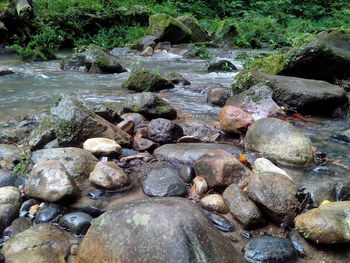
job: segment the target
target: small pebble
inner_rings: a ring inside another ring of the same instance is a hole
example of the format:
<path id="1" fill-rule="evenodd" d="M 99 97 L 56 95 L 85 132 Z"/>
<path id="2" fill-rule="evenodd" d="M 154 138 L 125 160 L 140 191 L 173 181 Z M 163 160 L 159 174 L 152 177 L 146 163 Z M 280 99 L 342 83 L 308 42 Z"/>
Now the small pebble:
<path id="1" fill-rule="evenodd" d="M 37 213 L 39 209 L 39 204 L 35 204 L 37 205 L 33 205 L 31 208 L 30 206 L 29 213 L 31 216 L 35 216 Z"/>
<path id="2" fill-rule="evenodd" d="M 89 190 L 88 197 L 90 197 L 90 198 L 95 200 L 101 198 L 104 194 L 105 192 L 102 190 L 98 189 L 94 189 L 90 191 Z"/>

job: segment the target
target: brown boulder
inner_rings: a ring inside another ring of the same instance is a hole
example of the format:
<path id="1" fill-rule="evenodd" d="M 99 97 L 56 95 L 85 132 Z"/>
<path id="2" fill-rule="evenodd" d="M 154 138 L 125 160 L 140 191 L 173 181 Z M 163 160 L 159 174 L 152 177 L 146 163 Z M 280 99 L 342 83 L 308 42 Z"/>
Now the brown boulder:
<path id="1" fill-rule="evenodd" d="M 246 129 L 249 125 L 253 123 L 254 121 L 251 115 L 248 113 L 237 107 L 233 106 L 224 106 L 221 111 L 219 116 L 220 120 L 220 129 L 226 132 L 231 133 L 239 133 L 242 129 Z"/>

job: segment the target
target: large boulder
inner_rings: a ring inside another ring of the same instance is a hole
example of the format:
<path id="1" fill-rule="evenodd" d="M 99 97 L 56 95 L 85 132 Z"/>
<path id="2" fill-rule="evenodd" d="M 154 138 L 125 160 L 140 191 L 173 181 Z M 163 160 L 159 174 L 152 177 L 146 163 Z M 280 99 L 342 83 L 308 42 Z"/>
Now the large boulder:
<path id="1" fill-rule="evenodd" d="M 228 106 L 228 105 L 233 106 L 240 108 L 251 115 L 254 120 L 257 120 L 261 118 L 272 117 L 276 117 L 285 116 L 282 108 L 278 106 L 272 98 L 273 96 L 273 92 L 271 88 L 265 85 L 256 85 L 239 94 L 232 96 L 228 98 L 225 105 Z"/>
<path id="2" fill-rule="evenodd" d="M 182 23 L 178 21 L 174 18 L 168 15 L 164 14 L 157 14 L 150 16 L 149 21 L 148 34 L 157 37 L 159 41 L 168 41 L 174 44 L 180 43 L 190 37 L 192 33 L 192 31 Z"/>
<path id="3" fill-rule="evenodd" d="M 65 148 L 45 149 L 36 151 L 32 154 L 31 161 L 35 164 L 41 162 L 55 160 L 61 162 L 67 171 L 71 175 L 89 175 L 93 170 L 98 161 L 98 159 L 88 151 L 78 148 L 70 147 Z"/>
<path id="4" fill-rule="evenodd" d="M 248 193 L 249 197 L 263 209 L 275 222 L 280 223 L 286 221 L 288 223 L 288 216 L 292 216 L 293 212 L 297 212 L 297 208 L 299 203 L 296 197 L 297 189 L 296 185 L 290 180 L 284 176 L 280 174 L 272 173 L 262 173 L 258 174 L 254 174 L 249 177 L 248 189 Z"/>
<path id="5" fill-rule="evenodd" d="M 124 112 L 130 112 L 139 113 L 149 119 L 161 118 L 170 119 L 175 119 L 177 115 L 176 109 L 167 102 L 156 95 L 150 92 L 144 92 L 137 94 L 133 94 L 127 97 L 126 101 L 124 103 Z"/>
<path id="6" fill-rule="evenodd" d="M 220 107 L 224 106 L 227 100 L 231 95 L 232 97 L 232 91 L 230 88 L 222 87 L 224 86 L 219 86 L 217 87 L 213 87 L 208 90 L 208 92 L 206 100 L 207 102 Z"/>
<path id="7" fill-rule="evenodd" d="M 195 170 L 196 176 L 200 176 L 204 178 L 210 188 L 217 187 L 223 188 L 228 186 L 233 183 L 238 184 L 241 186 L 245 185 L 248 178 L 253 172 L 246 167 L 237 159 L 231 154 L 223 150 L 218 149 L 203 155 L 195 162 Z"/>
<path id="8" fill-rule="evenodd" d="M 161 75 L 159 74 L 150 72 L 144 69 L 140 69 L 130 74 L 129 78 L 122 84 L 122 87 L 126 89 L 133 90 L 139 92 L 152 92 L 159 91 L 165 89 L 169 89 L 174 88 L 174 85 L 168 80 Z"/>
<path id="9" fill-rule="evenodd" d="M 78 190 L 75 183 L 66 169 L 62 163 L 58 161 L 54 160 L 39 162 L 35 164 L 32 170 L 28 181 L 24 188 L 25 194 L 30 197 L 43 200 L 45 201 L 54 202 L 60 201 L 68 198 L 76 194 Z"/>
<path id="10" fill-rule="evenodd" d="M 340 87 L 335 85 L 330 84 L 324 81 L 306 79 L 268 74 L 260 72 L 243 70 L 236 76 L 236 80 L 233 86 L 234 93 L 240 93 L 258 84 L 264 84 L 269 86 L 273 91 L 273 99 L 278 105 L 288 107 L 302 113 L 321 115 L 327 115 L 331 114 L 340 107 L 344 107 L 348 105 L 348 102 L 345 91 Z"/>
<path id="11" fill-rule="evenodd" d="M 220 149 L 228 152 L 232 154 L 233 156 L 238 157 L 242 154 L 243 151 L 237 147 L 229 145 L 224 144 L 206 143 L 180 143 L 176 144 L 167 144 L 157 148 L 154 152 L 154 156 L 159 159 L 168 161 L 173 163 L 182 165 L 186 164 L 190 165 L 194 165 L 195 161 L 199 159 L 203 155 L 212 152 L 213 150 Z"/>
<path id="12" fill-rule="evenodd" d="M 98 262 L 180 262 L 226 262 L 235 263 L 242 262 L 240 255 L 233 247 L 230 241 L 217 230 L 197 207 L 189 201 L 179 198 L 159 198 L 145 199 L 134 201 L 120 205 L 113 211 L 109 211 L 94 220 L 81 245 L 77 259 L 77 263 Z"/>
<path id="13" fill-rule="evenodd" d="M 187 27 L 192 31 L 192 33 L 190 37 L 190 41 L 193 42 L 205 42 L 209 40 L 209 38 L 207 34 L 203 28 L 199 25 L 199 21 L 194 17 L 190 15 L 184 15 L 176 18 L 176 20 L 183 24 Z"/>
<path id="14" fill-rule="evenodd" d="M 296 128 L 291 123 L 274 118 L 265 118 L 256 121 L 254 124 L 249 127 L 245 139 L 245 145 L 246 149 L 270 156 L 277 160 L 285 163 L 303 166 L 312 164 L 314 161 L 314 156 L 311 144 L 307 138 Z"/>
<path id="15" fill-rule="evenodd" d="M 10 186 L 5 186 L 7 187 L 1 187 L 0 190 L 0 233 L 2 233 L 5 229 L 7 227 L 11 224 L 14 219 L 18 217 L 21 204 L 21 200 L 22 198 L 20 193 L 18 189 L 14 187 Z"/>
<path id="16" fill-rule="evenodd" d="M 350 201 L 344 201 L 342 202 L 336 202 L 332 203 L 324 204 L 317 208 L 311 210 L 296 217 L 295 222 L 296 229 L 303 234 L 306 239 L 309 239 L 322 244 L 334 244 L 341 243 L 350 242 Z"/>
<path id="17" fill-rule="evenodd" d="M 68 254 L 70 245 L 71 245 L 70 236 L 67 232 L 49 224 L 38 224 L 24 231 L 13 237 L 8 241 L 4 245 L 2 252 L 6 258 L 6 262 L 27 263 L 60 263 L 65 262 L 65 259 Z"/>
<path id="18" fill-rule="evenodd" d="M 62 95 L 61 97 L 54 107 L 51 108 L 52 120 L 54 127 L 55 134 L 60 145 L 65 146 L 81 146 L 86 139 L 99 137 L 108 138 L 114 140 L 121 145 L 129 145 L 131 141 L 131 137 L 119 128 L 96 114 L 73 96 L 67 95 Z"/>
<path id="19" fill-rule="evenodd" d="M 87 47 L 86 51 L 74 54 L 73 55 L 62 60 L 60 66 L 62 70 L 79 70 L 82 66 L 89 73 L 105 73 L 109 74 L 126 72 L 126 70 L 120 63 L 117 58 L 105 52 L 99 47 L 93 44 L 92 44 Z"/>

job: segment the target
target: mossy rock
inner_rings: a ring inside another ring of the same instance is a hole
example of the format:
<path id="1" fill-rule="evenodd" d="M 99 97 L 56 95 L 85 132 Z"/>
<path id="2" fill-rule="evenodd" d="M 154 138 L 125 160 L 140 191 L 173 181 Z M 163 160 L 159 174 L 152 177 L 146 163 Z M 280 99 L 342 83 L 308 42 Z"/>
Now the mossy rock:
<path id="1" fill-rule="evenodd" d="M 133 94 L 128 97 L 124 103 L 124 112 L 130 112 L 139 113 L 148 119 L 162 118 L 169 119 L 175 119 L 177 115 L 176 110 L 167 102 L 156 95 L 150 92 L 145 92 L 137 94 Z"/>
<path id="2" fill-rule="evenodd" d="M 305 114 L 325 115 L 329 115 L 339 108 L 346 108 L 348 104 L 344 90 L 338 86 L 330 84 L 324 81 L 304 79 L 299 78 L 275 75 L 254 71 L 243 70 L 235 77 L 235 81 L 233 85 L 233 89 L 234 95 L 244 91 L 257 84 L 264 84 L 270 87 L 273 91 L 273 99 L 278 104 Z"/>
<path id="3" fill-rule="evenodd" d="M 132 49 L 135 49 L 139 51 L 143 51 L 145 48 L 149 46 L 153 48 L 156 46 L 156 41 L 157 37 L 149 35 L 146 35 L 134 41 L 132 45 L 131 46 Z"/>
<path id="4" fill-rule="evenodd" d="M 192 32 L 190 39 L 191 42 L 205 42 L 209 40 L 209 38 L 207 34 L 203 28 L 199 25 L 199 21 L 194 17 L 190 15 L 183 15 L 185 16 L 180 16 L 176 18 L 176 20 L 183 24 L 191 30 Z"/>
<path id="5" fill-rule="evenodd" d="M 238 34 L 238 33 L 237 29 L 233 21 L 228 19 L 225 19 L 220 22 L 217 28 L 215 35 L 215 40 L 218 42 L 222 42 L 224 46 L 226 46 L 230 47 L 234 46 L 234 39 Z"/>
<path id="6" fill-rule="evenodd" d="M 214 62 L 209 65 L 208 70 L 210 72 L 232 72 L 237 70 L 236 66 L 231 62 L 227 60 L 221 60 Z"/>
<path id="7" fill-rule="evenodd" d="M 270 74 L 276 74 L 282 70 L 285 66 L 286 64 L 286 60 L 288 56 L 286 53 L 276 53 L 278 54 L 274 54 L 261 58 L 257 59 L 252 62 L 248 64 L 246 68 L 250 70 L 259 71 Z"/>
<path id="8" fill-rule="evenodd" d="M 148 21 L 150 16 L 154 14 L 154 11 L 153 11 L 149 8 L 147 6 L 137 5 L 133 5 L 129 7 L 121 7 L 116 10 L 123 14 L 123 20 L 128 19 L 133 22 L 137 22 L 143 25 L 147 25 Z"/>
<path id="9" fill-rule="evenodd" d="M 128 79 L 122 85 L 122 87 L 127 89 L 132 90 L 139 92 L 149 91 L 153 92 L 154 91 L 159 91 L 165 89 L 174 88 L 174 85 L 169 81 L 159 74 L 153 73 L 143 69 L 139 69 L 131 74 L 130 75 Z"/>
<path id="10" fill-rule="evenodd" d="M 174 44 L 180 43 L 187 40 L 192 35 L 192 31 L 182 23 L 178 21 L 174 18 L 168 15 L 164 14 L 158 14 L 150 16 L 149 21 L 148 34 L 155 36 L 161 41 L 159 42 L 168 41 Z"/>

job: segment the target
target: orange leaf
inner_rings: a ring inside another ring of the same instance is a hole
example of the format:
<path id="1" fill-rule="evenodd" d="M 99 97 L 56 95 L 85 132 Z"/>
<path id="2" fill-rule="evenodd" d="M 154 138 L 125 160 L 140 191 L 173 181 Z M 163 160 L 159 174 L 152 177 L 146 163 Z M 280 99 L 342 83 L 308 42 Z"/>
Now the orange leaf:
<path id="1" fill-rule="evenodd" d="M 334 160 L 329 160 L 333 163 L 339 163 L 343 161 L 341 160 L 338 159 Z"/>
<path id="2" fill-rule="evenodd" d="M 245 154 L 242 154 L 241 156 L 240 154 L 239 161 L 244 164 L 248 161 L 247 160 L 246 155 Z"/>
<path id="3" fill-rule="evenodd" d="M 300 114 L 296 113 L 295 113 L 291 115 L 293 116 L 291 117 L 299 119 L 304 119 L 302 120 L 306 119 L 306 117 Z"/>

